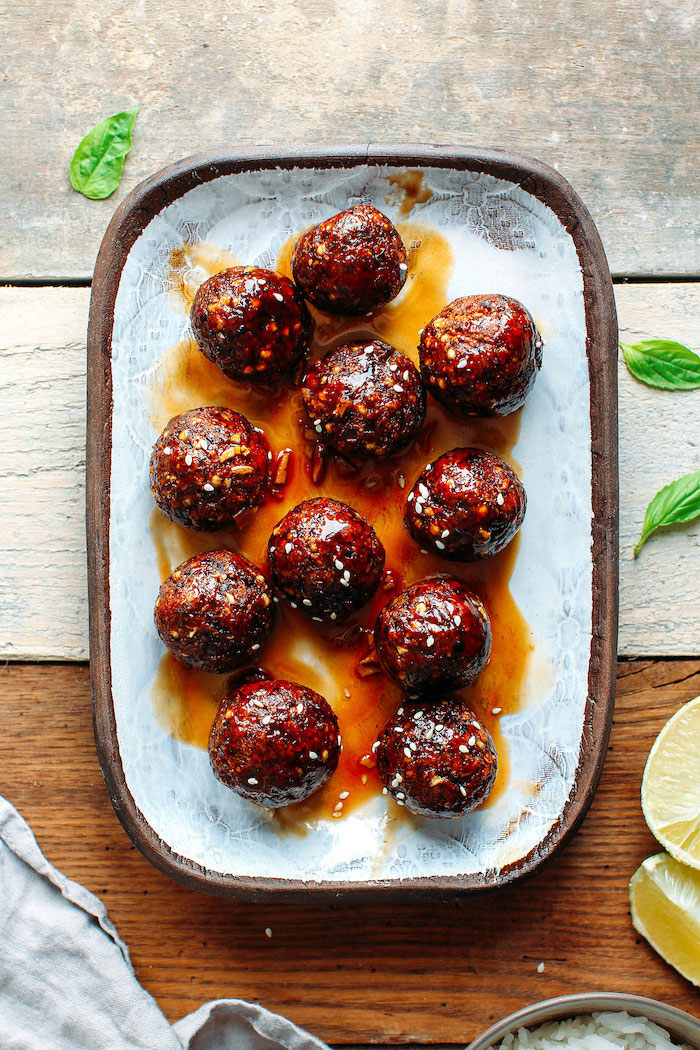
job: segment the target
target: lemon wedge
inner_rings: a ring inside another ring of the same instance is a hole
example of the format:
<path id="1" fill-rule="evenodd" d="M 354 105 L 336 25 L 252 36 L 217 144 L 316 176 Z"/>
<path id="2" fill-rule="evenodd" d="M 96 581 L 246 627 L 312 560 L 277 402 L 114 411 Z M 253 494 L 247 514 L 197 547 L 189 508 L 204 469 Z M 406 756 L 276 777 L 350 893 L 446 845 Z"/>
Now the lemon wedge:
<path id="1" fill-rule="evenodd" d="M 648 757 L 643 778 L 641 795 L 643 812 L 648 826 L 656 838 L 675 859 L 700 870 L 700 696 L 686 704 L 667 722 L 657 738 Z"/>
<path id="2" fill-rule="evenodd" d="M 681 864 L 665 852 L 645 859 L 630 881 L 630 900 L 632 920 L 635 929 L 645 938 L 661 957 L 694 985 L 700 985 L 700 872 Z"/>

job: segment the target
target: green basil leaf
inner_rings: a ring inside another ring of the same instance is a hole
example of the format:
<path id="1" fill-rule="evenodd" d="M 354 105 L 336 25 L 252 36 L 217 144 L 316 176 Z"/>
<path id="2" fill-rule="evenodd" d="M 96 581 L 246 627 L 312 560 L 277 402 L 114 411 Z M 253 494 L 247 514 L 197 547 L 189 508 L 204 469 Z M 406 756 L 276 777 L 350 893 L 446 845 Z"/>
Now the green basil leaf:
<path id="1" fill-rule="evenodd" d="M 634 549 L 634 557 L 636 558 L 647 538 L 656 530 L 670 525 L 689 522 L 700 517 L 700 471 L 696 471 L 672 482 L 660 490 L 653 498 L 647 508 L 640 538 Z"/>
<path id="2" fill-rule="evenodd" d="M 124 160 L 132 145 L 131 136 L 138 110 L 132 109 L 114 115 L 96 125 L 80 143 L 71 161 L 70 170 L 71 183 L 74 189 L 91 199 L 104 199 L 110 196 L 117 188 L 120 182 Z"/>
<path id="3" fill-rule="evenodd" d="M 651 339 L 635 344 L 620 344 L 628 369 L 635 378 L 652 387 L 676 390 L 686 390 L 700 388 L 700 356 L 678 342 Z"/>

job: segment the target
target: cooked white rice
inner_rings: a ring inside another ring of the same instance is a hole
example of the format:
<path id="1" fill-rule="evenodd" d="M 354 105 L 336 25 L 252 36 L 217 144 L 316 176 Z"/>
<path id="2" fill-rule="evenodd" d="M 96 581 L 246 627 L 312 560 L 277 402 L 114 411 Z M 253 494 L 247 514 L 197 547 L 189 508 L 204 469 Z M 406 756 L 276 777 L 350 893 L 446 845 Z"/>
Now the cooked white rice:
<path id="1" fill-rule="evenodd" d="M 558 1050 L 565 1047 L 571 1050 L 671 1050 L 700 1050 L 700 1048 L 674 1042 L 668 1032 L 655 1023 L 641 1016 L 634 1016 L 624 1012 L 600 1012 L 564 1020 L 547 1022 L 533 1029 L 522 1028 L 516 1033 L 507 1036 L 496 1050 Z"/>

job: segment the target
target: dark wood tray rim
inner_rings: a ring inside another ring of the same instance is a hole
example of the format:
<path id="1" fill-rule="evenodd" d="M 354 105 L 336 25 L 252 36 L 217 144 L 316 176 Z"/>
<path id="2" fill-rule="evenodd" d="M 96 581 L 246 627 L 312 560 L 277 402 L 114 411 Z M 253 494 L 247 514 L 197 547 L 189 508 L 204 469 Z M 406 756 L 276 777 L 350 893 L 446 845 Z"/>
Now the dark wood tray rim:
<path id="1" fill-rule="evenodd" d="M 89 314 L 87 373 L 87 482 L 86 511 L 91 669 L 94 727 L 98 756 L 113 808 L 126 831 L 142 854 L 163 872 L 192 889 L 240 899 L 293 898 L 314 893 L 352 895 L 354 899 L 422 897 L 498 889 L 533 873 L 571 838 L 586 814 L 602 772 L 614 714 L 618 597 L 617 344 L 617 324 L 613 290 L 606 258 L 596 227 L 582 201 L 561 175 L 541 162 L 505 150 L 417 144 L 370 144 L 302 145 L 277 154 L 272 147 L 223 148 L 198 154 L 161 170 L 137 186 L 118 207 L 105 234 L 95 266 Z M 548 205 L 562 221 L 574 240 L 583 272 L 591 401 L 593 606 L 589 685 L 580 756 L 573 789 L 557 822 L 537 848 L 499 872 L 364 882 L 305 881 L 271 878 L 241 877 L 213 872 L 174 852 L 155 832 L 136 805 L 126 783 L 119 750 L 111 684 L 109 573 L 109 538 L 112 406 L 111 347 L 114 309 L 121 273 L 132 244 L 155 215 L 190 189 L 223 175 L 249 170 L 306 167 L 351 167 L 364 164 L 389 165 L 411 168 L 444 167 L 482 172 L 515 183 Z"/>

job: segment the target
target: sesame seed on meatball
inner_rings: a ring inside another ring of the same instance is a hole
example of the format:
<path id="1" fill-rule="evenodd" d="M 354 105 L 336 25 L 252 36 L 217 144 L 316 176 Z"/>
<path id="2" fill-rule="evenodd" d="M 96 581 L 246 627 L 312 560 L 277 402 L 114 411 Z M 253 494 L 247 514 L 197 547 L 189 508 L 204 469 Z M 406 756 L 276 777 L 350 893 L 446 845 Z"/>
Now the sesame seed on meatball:
<path id="1" fill-rule="evenodd" d="M 312 326 L 311 318 L 302 296 L 289 279 L 272 271 L 256 267 L 234 267 L 217 274 L 205 281 L 197 291 L 191 309 L 191 324 L 199 348 L 224 374 L 235 380 L 262 384 L 293 376 L 299 365 L 306 357 Z"/>
<path id="2" fill-rule="evenodd" d="M 180 662 L 205 671 L 227 673 L 243 665 L 253 657 L 270 636 L 274 619 L 274 608 L 271 591 L 267 582 L 256 566 L 241 555 L 222 549 L 194 556 L 179 566 L 161 585 L 155 607 L 155 623 L 161 640 Z"/>
<path id="3" fill-rule="evenodd" d="M 464 703 L 454 699 L 442 698 L 432 699 L 424 698 L 406 701 L 386 723 L 380 734 L 376 748 L 377 770 L 387 792 L 399 803 L 414 813 L 430 817 L 459 817 L 469 812 L 484 802 L 492 790 L 497 775 L 497 755 L 490 735 Z"/>
<path id="4" fill-rule="evenodd" d="M 265 680 L 247 683 L 223 698 L 212 727 L 209 740 L 209 753 L 212 770 L 219 781 L 241 796 L 265 808 L 278 808 L 307 798 L 325 784 L 337 767 L 340 750 L 340 738 L 337 719 L 326 700 L 316 692 L 301 685 L 279 680 Z"/>
<path id="5" fill-rule="evenodd" d="M 346 315 L 364 315 L 384 305 L 397 296 L 405 282 L 408 270 L 406 249 L 396 229 L 388 218 L 371 205 L 363 204 L 350 208 L 315 226 L 300 237 L 295 246 L 292 258 L 292 269 L 295 282 L 307 299 L 320 310 L 328 313 Z"/>
<path id="6" fill-rule="evenodd" d="M 470 295 L 457 299 L 444 308 L 423 330 L 419 348 L 422 377 L 427 389 L 442 404 L 462 415 L 502 416 L 521 408 L 542 364 L 542 340 L 531 316 L 521 303 L 507 295 Z"/>
<path id="7" fill-rule="evenodd" d="M 265 498 L 269 467 L 270 450 L 264 434 L 243 416 L 228 408 L 205 407 L 191 410 L 171 419 L 155 443 L 150 460 L 150 485 L 157 505 L 164 515 L 174 522 L 197 530 L 214 531 L 230 523 L 241 511 L 261 505 Z"/>
<path id="8" fill-rule="evenodd" d="M 382 576 L 385 559 L 385 551 L 373 528 L 360 514 L 341 502 L 324 497 L 307 500 L 289 511 L 273 530 L 268 545 L 268 560 L 272 583 L 294 608 L 299 607 L 315 619 L 342 620 L 359 608 L 375 593 Z"/>
<path id="9" fill-rule="evenodd" d="M 381 340 L 371 342 L 347 344 L 331 350 L 312 366 L 304 380 L 302 391 L 305 410 L 320 439 L 348 458 L 368 458 L 389 456 L 407 445 L 418 433 L 425 419 L 426 395 L 419 373 L 410 359 Z"/>
<path id="10" fill-rule="evenodd" d="M 447 576 L 432 576 L 419 581 L 406 589 L 386 605 L 377 618 L 374 635 L 377 656 L 383 669 L 396 684 L 409 691 L 438 687 L 450 689 L 469 685 L 487 665 L 491 649 L 492 635 L 489 617 L 481 599 L 458 580 Z"/>
<path id="11" fill-rule="evenodd" d="M 458 448 L 444 454 L 424 469 L 407 497 L 404 514 L 405 524 L 413 539 L 423 548 L 445 558 L 460 561 L 471 561 L 498 553 L 511 542 L 523 522 L 527 501 L 524 487 L 511 467 L 494 453 L 475 448 Z"/>

